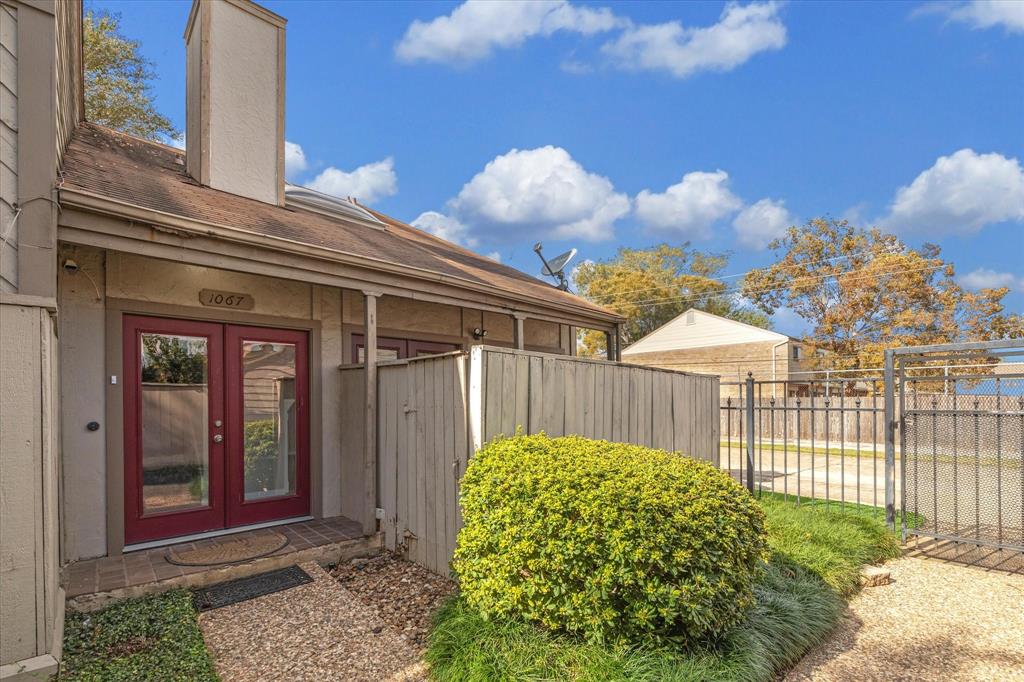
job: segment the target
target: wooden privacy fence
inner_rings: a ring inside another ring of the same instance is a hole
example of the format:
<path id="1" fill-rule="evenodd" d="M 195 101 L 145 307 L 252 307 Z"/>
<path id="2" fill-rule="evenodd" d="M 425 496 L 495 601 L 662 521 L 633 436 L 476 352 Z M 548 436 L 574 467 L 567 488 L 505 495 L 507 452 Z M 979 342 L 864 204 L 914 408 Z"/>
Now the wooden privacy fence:
<path id="1" fill-rule="evenodd" d="M 475 347 L 471 351 L 378 363 L 377 487 L 386 545 L 439 574 L 446 575 L 461 522 L 458 500 L 460 479 L 471 455 L 482 443 L 500 434 L 512 435 L 520 428 L 524 433 L 573 434 L 676 451 L 717 463 L 719 435 L 718 406 L 719 378 L 615 363 L 501 348 Z M 357 389 L 359 375 L 353 372 L 342 385 Z M 358 391 L 342 403 L 358 405 Z M 359 419 L 351 416 L 343 422 L 356 427 Z"/>

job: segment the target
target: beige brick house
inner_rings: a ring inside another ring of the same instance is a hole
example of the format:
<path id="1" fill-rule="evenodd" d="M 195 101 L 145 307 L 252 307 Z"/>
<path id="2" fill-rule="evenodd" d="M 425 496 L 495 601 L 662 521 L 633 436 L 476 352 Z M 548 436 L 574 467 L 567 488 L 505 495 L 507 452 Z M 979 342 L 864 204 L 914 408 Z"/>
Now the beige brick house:
<path id="1" fill-rule="evenodd" d="M 690 309 L 623 350 L 622 357 L 627 362 L 661 368 L 719 375 L 722 380 L 721 398 L 738 395 L 737 388 L 727 383 L 744 381 L 749 371 L 757 381 L 777 381 L 775 392 L 780 395 L 787 391 L 792 395 L 805 390 L 810 377 L 801 340 L 783 334 L 694 309 Z M 768 386 L 761 390 L 771 391 Z"/>

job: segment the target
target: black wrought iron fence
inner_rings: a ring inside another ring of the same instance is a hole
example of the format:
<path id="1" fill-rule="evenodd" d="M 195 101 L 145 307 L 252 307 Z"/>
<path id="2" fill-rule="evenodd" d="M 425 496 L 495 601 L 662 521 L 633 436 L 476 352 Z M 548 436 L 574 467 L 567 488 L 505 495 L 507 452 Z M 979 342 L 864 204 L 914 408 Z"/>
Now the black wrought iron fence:
<path id="1" fill-rule="evenodd" d="M 882 377 L 814 378 L 802 380 L 756 381 L 749 376 L 745 382 L 722 382 L 721 429 L 720 460 L 723 466 L 752 491 L 773 493 L 796 502 L 819 501 L 825 504 L 883 507 L 885 503 L 885 431 Z"/>

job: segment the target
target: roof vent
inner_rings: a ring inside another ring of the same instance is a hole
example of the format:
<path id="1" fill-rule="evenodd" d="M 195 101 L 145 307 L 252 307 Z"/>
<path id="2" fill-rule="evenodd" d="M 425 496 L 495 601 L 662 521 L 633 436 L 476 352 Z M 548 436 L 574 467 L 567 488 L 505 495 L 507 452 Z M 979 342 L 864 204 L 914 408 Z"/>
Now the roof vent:
<path id="1" fill-rule="evenodd" d="M 693 310 L 691 310 L 686 312 L 685 323 L 687 325 L 691 325 L 695 324 L 695 314 Z"/>
<path id="2" fill-rule="evenodd" d="M 297 185 L 285 184 L 285 202 L 287 206 L 293 206 L 325 215 L 329 217 L 353 219 L 365 223 L 377 229 L 385 229 L 385 224 L 371 213 L 353 201 L 340 198 Z"/>

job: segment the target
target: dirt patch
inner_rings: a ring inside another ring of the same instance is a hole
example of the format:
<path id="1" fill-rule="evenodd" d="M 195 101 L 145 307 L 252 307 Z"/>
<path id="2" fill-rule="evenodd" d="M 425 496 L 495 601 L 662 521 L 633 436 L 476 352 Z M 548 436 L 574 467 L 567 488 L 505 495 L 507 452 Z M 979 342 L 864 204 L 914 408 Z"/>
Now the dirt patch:
<path id="1" fill-rule="evenodd" d="M 375 609 L 382 619 L 415 646 L 422 650 L 426 645 L 426 638 L 430 627 L 432 615 L 445 599 L 456 591 L 454 582 L 432 573 L 419 565 L 404 560 L 391 553 L 386 552 L 374 557 L 357 559 L 335 566 L 330 572 L 346 589 L 358 596 L 369 606 Z"/>

